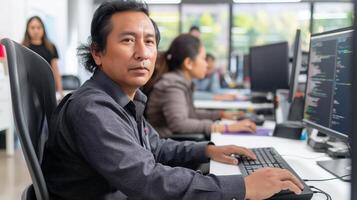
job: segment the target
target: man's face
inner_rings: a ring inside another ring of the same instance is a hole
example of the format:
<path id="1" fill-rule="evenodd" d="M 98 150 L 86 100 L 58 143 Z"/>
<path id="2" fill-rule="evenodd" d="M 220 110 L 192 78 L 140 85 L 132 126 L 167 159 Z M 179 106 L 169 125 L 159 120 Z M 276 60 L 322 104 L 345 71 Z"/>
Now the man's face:
<path id="1" fill-rule="evenodd" d="M 114 14 L 111 18 L 112 30 L 109 34 L 106 40 L 106 49 L 102 52 L 91 52 L 97 64 L 102 70 L 108 76 L 120 86 L 125 91 L 132 91 L 144 85 L 150 78 L 154 69 L 157 51 L 154 26 L 148 17 L 142 12 L 129 11 L 127 12 L 122 12 Z"/>

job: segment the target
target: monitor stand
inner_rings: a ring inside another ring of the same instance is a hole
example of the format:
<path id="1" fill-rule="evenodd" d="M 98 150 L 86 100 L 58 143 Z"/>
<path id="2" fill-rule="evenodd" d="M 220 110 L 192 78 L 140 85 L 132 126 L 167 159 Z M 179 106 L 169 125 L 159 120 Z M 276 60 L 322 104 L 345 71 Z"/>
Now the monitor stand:
<path id="1" fill-rule="evenodd" d="M 278 90 L 280 91 L 276 91 L 276 98 L 280 101 L 276 101 L 278 102 L 275 106 L 275 119 L 277 123 L 273 132 L 273 136 L 281 137 L 285 138 L 301 140 L 302 132 L 304 127 L 302 123 L 302 118 L 296 117 L 291 117 L 295 109 L 295 113 L 300 113 L 303 109 L 303 104 L 298 104 L 293 102 L 300 102 L 295 97 L 292 104 L 288 104 L 287 97 L 288 93 L 284 90 Z"/>
<path id="2" fill-rule="evenodd" d="M 312 132 L 308 138 L 308 140 L 307 142 L 309 146 L 313 148 L 314 151 L 319 152 L 326 152 L 327 150 L 327 148 L 332 147 L 327 143 L 330 138 L 327 135 L 320 132 Z"/>
<path id="3" fill-rule="evenodd" d="M 351 159 L 347 158 L 343 158 L 345 159 L 339 159 L 323 161 L 317 161 L 317 163 L 318 165 L 326 170 L 343 181 L 348 181 L 348 183 L 351 179 L 351 174 L 352 170 L 351 163 Z"/>
<path id="4" fill-rule="evenodd" d="M 297 140 L 301 139 L 301 135 L 303 128 L 302 122 L 296 121 L 284 121 L 286 122 L 276 124 L 276 125 L 273 132 L 273 136 L 281 137 L 286 138 L 293 139 L 297 139 Z"/>

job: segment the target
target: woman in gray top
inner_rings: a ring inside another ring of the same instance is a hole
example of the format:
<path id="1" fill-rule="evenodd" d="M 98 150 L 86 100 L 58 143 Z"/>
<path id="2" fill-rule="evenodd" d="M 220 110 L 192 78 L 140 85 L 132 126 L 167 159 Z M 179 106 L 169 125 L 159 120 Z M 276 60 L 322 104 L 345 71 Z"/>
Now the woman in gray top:
<path id="1" fill-rule="evenodd" d="M 222 118 L 233 118 L 238 116 L 238 112 L 213 111 L 195 110 L 193 102 L 193 86 L 192 79 L 200 79 L 204 78 L 207 70 L 207 63 L 205 59 L 206 55 L 205 49 L 199 39 L 188 34 L 182 34 L 174 39 L 166 53 L 165 51 L 158 62 L 162 65 L 158 67 L 168 69 L 159 71 L 166 71 L 154 85 L 149 95 L 148 105 L 146 109 L 147 118 L 163 138 L 173 134 L 196 133 L 204 133 L 208 135 L 212 132 L 232 132 L 245 131 L 254 132 L 257 126 L 251 121 L 247 120 L 238 121 L 232 124 L 217 124 L 212 121 Z"/>

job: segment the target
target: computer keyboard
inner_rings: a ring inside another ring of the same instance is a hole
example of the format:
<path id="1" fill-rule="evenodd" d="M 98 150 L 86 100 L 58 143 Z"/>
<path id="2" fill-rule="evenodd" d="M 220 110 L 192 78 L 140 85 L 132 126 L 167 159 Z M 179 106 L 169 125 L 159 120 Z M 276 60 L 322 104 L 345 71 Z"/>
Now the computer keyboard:
<path id="1" fill-rule="evenodd" d="M 297 174 L 287 163 L 277 151 L 272 147 L 267 147 L 263 148 L 255 148 L 251 149 L 255 154 L 257 158 L 256 160 L 251 160 L 244 156 L 238 156 L 239 163 L 238 165 L 240 169 L 243 176 L 247 176 L 260 168 L 269 167 L 287 169 L 293 174 L 302 182 L 304 186 L 304 190 L 300 195 L 296 195 L 296 194 L 288 190 L 284 190 L 276 194 L 268 199 L 277 200 L 287 199 L 310 200 L 312 197 L 313 193 L 309 187 L 301 179 Z"/>

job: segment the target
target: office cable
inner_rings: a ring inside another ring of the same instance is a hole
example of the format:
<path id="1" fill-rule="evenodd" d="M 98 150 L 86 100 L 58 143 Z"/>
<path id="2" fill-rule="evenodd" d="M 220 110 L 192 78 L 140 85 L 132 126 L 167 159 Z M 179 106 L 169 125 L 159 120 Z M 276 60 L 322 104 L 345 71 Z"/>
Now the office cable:
<path id="1" fill-rule="evenodd" d="M 332 200 L 332 197 L 326 192 L 314 186 L 309 186 L 310 188 L 316 190 L 312 192 L 315 194 L 319 194 L 317 193 L 324 194 L 325 195 L 327 199 L 325 200 Z"/>
<path id="2" fill-rule="evenodd" d="M 310 182 L 314 181 L 315 182 L 324 181 L 328 181 L 332 180 L 341 179 L 348 176 L 351 176 L 351 174 L 347 174 L 349 175 L 345 175 L 337 177 L 322 179 L 301 179 L 306 182 Z"/>
<path id="3" fill-rule="evenodd" d="M 332 199 L 327 193 L 319 191 L 313 191 L 313 194 L 324 194 L 326 196 L 326 200 L 332 200 Z"/>

